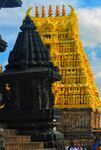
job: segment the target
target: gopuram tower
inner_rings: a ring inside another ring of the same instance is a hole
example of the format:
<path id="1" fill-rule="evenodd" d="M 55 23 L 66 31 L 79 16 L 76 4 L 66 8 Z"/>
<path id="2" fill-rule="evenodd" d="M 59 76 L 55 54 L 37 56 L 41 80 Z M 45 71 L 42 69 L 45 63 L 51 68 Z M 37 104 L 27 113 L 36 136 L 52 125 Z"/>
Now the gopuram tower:
<path id="1" fill-rule="evenodd" d="M 81 142 L 81 144 L 86 144 L 86 143 L 90 144 L 94 142 L 95 138 L 96 138 L 93 133 L 93 129 L 96 129 L 95 130 L 100 127 L 100 111 L 99 113 L 100 102 L 99 95 L 96 87 L 94 81 L 93 75 L 91 71 L 89 62 L 85 53 L 79 36 L 78 25 L 78 18 L 76 13 L 72 6 L 69 5 L 69 6 L 71 10 L 70 14 L 66 14 L 65 6 L 63 4 L 62 9 L 62 13 L 60 13 L 59 6 L 56 6 L 56 10 L 54 14 L 53 12 L 52 7 L 50 4 L 48 14 L 47 16 L 45 10 L 44 6 L 42 6 L 42 10 L 40 14 L 39 11 L 38 6 L 36 6 L 35 13 L 34 17 L 30 15 L 31 8 L 28 9 L 27 13 L 36 24 L 39 32 L 41 36 L 42 40 L 50 52 L 52 62 L 57 66 L 58 66 L 60 73 L 62 76 L 62 80 L 56 83 L 54 83 L 53 88 L 54 93 L 55 97 L 55 105 L 54 107 L 61 110 L 61 120 L 60 118 L 61 125 L 58 125 L 58 128 L 64 133 L 66 141 L 72 140 L 76 140 Z"/>

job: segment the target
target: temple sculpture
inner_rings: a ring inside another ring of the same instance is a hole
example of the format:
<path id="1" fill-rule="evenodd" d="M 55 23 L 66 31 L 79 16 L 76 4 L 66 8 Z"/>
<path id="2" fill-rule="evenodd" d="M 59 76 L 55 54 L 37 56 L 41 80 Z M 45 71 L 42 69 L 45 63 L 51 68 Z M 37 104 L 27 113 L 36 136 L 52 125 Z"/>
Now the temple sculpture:
<path id="1" fill-rule="evenodd" d="M 59 81 L 53 84 L 53 90 L 55 97 L 55 106 L 54 104 L 55 109 L 57 109 L 61 110 L 61 112 L 59 122 L 61 123 L 57 128 L 64 133 L 66 141 L 67 142 L 71 141 L 72 140 L 77 140 L 83 144 L 87 143 L 88 141 L 88 144 L 92 144 L 96 138 L 92 132 L 93 129 L 96 129 L 100 127 L 100 115 L 99 108 L 101 104 L 97 88 L 96 87 L 94 82 L 94 78 L 91 70 L 89 61 L 88 60 L 84 50 L 79 36 L 78 23 L 78 17 L 74 9 L 70 4 L 69 7 L 71 9 L 70 14 L 67 15 L 66 12 L 65 5 L 62 6 L 62 12 L 60 12 L 60 10 L 59 6 L 56 6 L 56 10 L 57 11 L 53 12 L 52 7 L 50 4 L 49 9 L 47 15 L 44 6 L 42 6 L 42 10 L 40 12 L 37 5 L 35 9 L 35 14 L 33 15 L 30 14 L 31 8 L 28 9 L 27 13 L 33 21 L 34 21 L 41 36 L 41 39 L 48 49 L 50 53 L 51 59 L 55 66 L 57 66 L 62 77 L 61 81 Z"/>
<path id="2" fill-rule="evenodd" d="M 53 83 L 60 80 L 61 76 L 58 72 L 58 68 L 54 66 L 50 60 L 49 51 L 44 45 L 42 41 L 35 25 L 28 15 L 26 16 L 21 27 L 20 26 L 21 31 L 19 33 L 13 49 L 9 54 L 8 63 L 4 72 L 0 76 L 0 88 L 2 92 L 2 105 L 4 106 L 0 111 L 0 123 L 2 123 L 4 127 L 12 129 L 18 129 L 19 134 L 23 134 L 31 136 L 32 141 L 40 141 L 44 142 L 44 148 L 55 148 L 58 150 L 64 150 L 63 139 L 63 135 L 59 132 L 53 130 L 54 125 L 53 122 L 53 111 L 54 97 L 51 88 Z"/>

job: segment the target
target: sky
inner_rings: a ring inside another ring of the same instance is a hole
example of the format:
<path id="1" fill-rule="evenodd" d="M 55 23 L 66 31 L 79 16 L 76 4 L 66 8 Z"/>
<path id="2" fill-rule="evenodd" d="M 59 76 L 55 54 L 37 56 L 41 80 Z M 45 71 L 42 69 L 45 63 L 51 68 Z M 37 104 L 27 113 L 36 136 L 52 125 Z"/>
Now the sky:
<path id="1" fill-rule="evenodd" d="M 94 75 L 96 85 L 98 88 L 101 97 L 101 0 L 22 0 L 23 2 L 23 4 L 21 8 L 5 9 L 0 9 L 0 34 L 1 34 L 3 39 L 7 41 L 8 45 L 8 46 L 5 52 L 4 53 L 0 53 L 0 65 L 1 63 L 4 67 L 7 63 L 7 61 L 9 53 L 13 48 L 15 41 L 19 31 L 19 28 L 21 25 L 26 13 L 26 11 L 30 6 L 34 7 L 37 5 L 39 6 L 39 10 L 41 8 L 44 3 L 44 5 L 47 9 L 49 4 L 50 5 L 52 5 L 54 9 L 56 5 L 59 5 L 60 7 L 64 4 L 66 5 L 67 11 L 69 11 L 68 4 L 71 4 L 75 9 L 78 15 L 78 21 L 80 38 L 82 42 L 84 49 L 90 62 L 91 68 Z"/>

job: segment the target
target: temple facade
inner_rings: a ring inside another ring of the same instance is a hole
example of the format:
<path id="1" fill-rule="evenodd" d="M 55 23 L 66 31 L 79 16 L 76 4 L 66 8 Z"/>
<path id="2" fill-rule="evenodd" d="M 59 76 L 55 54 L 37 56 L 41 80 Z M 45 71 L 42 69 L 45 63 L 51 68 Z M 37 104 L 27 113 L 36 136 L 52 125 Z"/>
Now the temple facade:
<path id="1" fill-rule="evenodd" d="M 35 15 L 33 16 L 30 15 L 31 8 L 28 9 L 27 13 L 36 24 L 36 25 L 41 36 L 42 40 L 50 52 L 52 62 L 59 68 L 59 71 L 62 76 L 62 80 L 57 82 L 53 84 L 53 90 L 55 97 L 55 102 L 54 106 L 56 110 L 57 109 L 61 110 L 59 122 L 60 122 L 60 125 L 58 125 L 58 129 L 64 133 L 66 139 L 69 140 L 73 139 L 77 140 L 78 139 L 85 143 L 89 138 L 89 144 L 93 143 L 96 137 L 95 137 L 93 133 L 93 129 L 96 129 L 100 127 L 100 115 L 99 108 L 101 103 L 100 102 L 99 94 L 94 82 L 94 78 L 91 70 L 89 61 L 88 60 L 82 45 L 82 43 L 79 36 L 78 23 L 78 17 L 73 7 L 70 4 L 69 6 L 71 10 L 69 14 L 67 16 L 65 7 L 63 4 L 61 12 L 60 11 L 59 6 L 56 6 L 56 10 L 54 13 L 50 4 L 49 9 L 47 14 L 46 14 L 44 6 L 42 6 L 41 14 L 39 11 L 37 5 L 35 11 Z M 72 130 L 72 135 L 71 133 Z"/>

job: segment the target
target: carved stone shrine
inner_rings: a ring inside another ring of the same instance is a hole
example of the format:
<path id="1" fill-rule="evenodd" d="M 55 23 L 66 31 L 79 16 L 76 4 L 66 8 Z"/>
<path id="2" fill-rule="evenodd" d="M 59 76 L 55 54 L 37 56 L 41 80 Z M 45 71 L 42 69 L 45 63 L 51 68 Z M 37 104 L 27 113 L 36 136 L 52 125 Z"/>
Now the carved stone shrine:
<path id="1" fill-rule="evenodd" d="M 2 103 L 3 107 L 1 111 L 0 112 L 0 121 L 3 125 L 3 127 L 11 129 L 18 129 L 19 133 L 20 134 L 31 135 L 32 140 L 35 141 L 43 141 L 44 143 L 44 147 L 47 148 L 55 148 L 59 150 L 60 150 L 64 149 L 63 140 L 63 136 L 62 134 L 58 132 L 53 130 L 54 125 L 53 124 L 53 111 L 54 97 L 51 90 L 52 84 L 56 81 L 60 80 L 61 78 L 60 74 L 58 73 L 58 69 L 51 63 L 48 49 L 44 46 L 36 27 L 33 22 L 30 18 L 29 16 L 26 16 L 21 27 L 20 26 L 21 31 L 18 35 L 15 45 L 12 51 L 10 52 L 8 61 L 8 65 L 6 66 L 6 70 L 1 74 L 0 75 L 0 83 L 2 95 Z"/>

